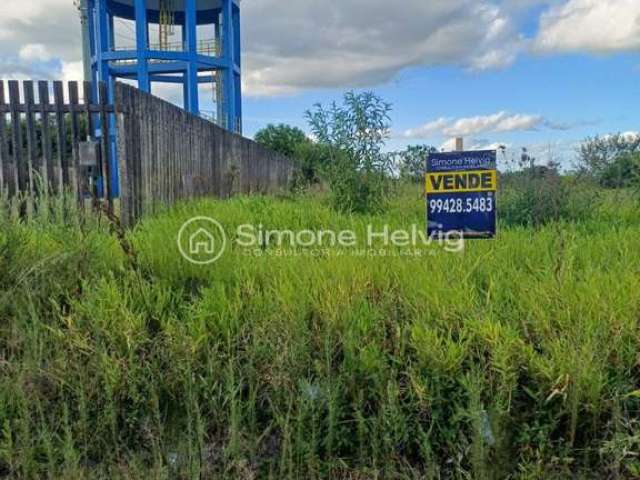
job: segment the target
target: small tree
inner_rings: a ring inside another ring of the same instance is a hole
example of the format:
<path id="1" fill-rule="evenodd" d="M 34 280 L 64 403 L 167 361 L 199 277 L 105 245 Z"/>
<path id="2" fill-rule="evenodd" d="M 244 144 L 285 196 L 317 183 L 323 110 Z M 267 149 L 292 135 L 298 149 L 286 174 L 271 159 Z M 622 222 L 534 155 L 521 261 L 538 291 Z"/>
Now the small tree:
<path id="1" fill-rule="evenodd" d="M 608 165 L 603 168 L 599 175 L 598 179 L 601 185 L 606 188 L 623 188 L 638 185 L 638 172 L 640 153 L 624 153 L 616 158 Z"/>
<path id="2" fill-rule="evenodd" d="M 398 171 L 401 179 L 405 181 L 409 181 L 415 183 L 419 183 L 424 182 L 426 166 L 426 161 L 430 153 L 435 153 L 438 151 L 435 147 L 427 145 L 413 145 L 407 147 L 407 149 L 396 154 Z"/>
<path id="3" fill-rule="evenodd" d="M 300 145 L 311 143 L 310 141 L 302 130 L 298 128 L 283 124 L 276 125 L 270 124 L 267 127 L 257 132 L 254 138 L 256 142 L 271 150 L 282 154 L 289 157 L 293 157 Z"/>
<path id="4" fill-rule="evenodd" d="M 364 212 L 380 209 L 386 197 L 388 176 L 391 170 L 391 162 L 388 155 L 383 154 L 382 150 L 389 135 L 391 105 L 372 92 L 355 93 L 350 91 L 344 95 L 343 105 L 339 105 L 334 101 L 327 109 L 319 103 L 305 113 L 311 129 L 319 144 L 327 146 L 330 157 L 324 171 L 333 192 L 335 205 L 339 210 Z"/>
<path id="5" fill-rule="evenodd" d="M 578 149 L 578 166 L 581 172 L 593 176 L 603 186 L 610 188 L 619 188 L 627 186 L 631 179 L 631 173 L 632 159 L 635 155 L 640 153 L 640 135 L 629 135 L 617 134 L 604 137 L 587 138 Z"/>

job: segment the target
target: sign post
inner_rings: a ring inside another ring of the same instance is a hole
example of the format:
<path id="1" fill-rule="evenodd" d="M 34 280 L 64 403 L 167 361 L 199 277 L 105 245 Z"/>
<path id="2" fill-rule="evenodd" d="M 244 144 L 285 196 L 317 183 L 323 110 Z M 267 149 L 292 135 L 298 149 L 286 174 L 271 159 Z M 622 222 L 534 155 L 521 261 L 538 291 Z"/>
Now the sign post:
<path id="1" fill-rule="evenodd" d="M 466 238 L 495 238 L 496 232 L 497 155 L 495 150 L 483 151 L 436 153 L 430 154 L 427 160 L 426 175 L 427 230 L 428 236 L 436 236 L 458 231 Z"/>

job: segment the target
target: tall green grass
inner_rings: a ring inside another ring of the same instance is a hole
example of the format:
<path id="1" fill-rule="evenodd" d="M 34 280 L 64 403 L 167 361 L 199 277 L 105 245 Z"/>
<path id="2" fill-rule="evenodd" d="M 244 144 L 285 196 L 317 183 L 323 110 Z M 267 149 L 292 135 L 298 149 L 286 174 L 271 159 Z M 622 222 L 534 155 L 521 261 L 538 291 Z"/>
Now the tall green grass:
<path id="1" fill-rule="evenodd" d="M 640 279 L 640 220 L 631 199 L 594 204 L 595 214 L 582 222 L 554 222 L 536 229 L 502 227 L 497 241 L 468 243 L 463 253 L 455 254 L 430 246 L 423 257 L 336 255 L 303 256 L 249 255 L 235 247 L 211 267 L 189 265 L 178 253 L 176 237 L 182 223 L 194 215 L 214 216 L 231 236 L 239 224 L 260 223 L 271 229 L 352 229 L 363 235 L 369 223 L 396 228 L 424 224 L 424 205 L 418 192 L 409 192 L 396 199 L 385 215 L 353 216 L 337 214 L 317 197 L 229 199 L 186 203 L 140 224 L 129 236 L 136 258 L 126 254 L 104 219 L 88 218 L 75 222 L 40 218 L 25 224 L 3 220 L 0 232 L 0 478 L 310 478 L 364 479 L 633 477 L 640 474 L 638 451 Z"/>

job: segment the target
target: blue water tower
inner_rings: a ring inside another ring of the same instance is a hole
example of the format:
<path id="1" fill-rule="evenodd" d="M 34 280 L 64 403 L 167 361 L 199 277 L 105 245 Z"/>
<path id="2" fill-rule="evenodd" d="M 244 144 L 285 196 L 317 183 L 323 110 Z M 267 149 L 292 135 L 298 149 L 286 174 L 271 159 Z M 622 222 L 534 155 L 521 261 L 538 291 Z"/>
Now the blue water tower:
<path id="1" fill-rule="evenodd" d="M 112 98 L 114 80 L 134 81 L 141 90 L 151 93 L 156 84 L 172 84 L 182 89 L 183 106 L 188 111 L 210 119 L 227 129 L 238 133 L 242 131 L 240 28 L 240 11 L 239 0 L 86 0 L 86 14 L 92 79 L 106 82 Z"/>

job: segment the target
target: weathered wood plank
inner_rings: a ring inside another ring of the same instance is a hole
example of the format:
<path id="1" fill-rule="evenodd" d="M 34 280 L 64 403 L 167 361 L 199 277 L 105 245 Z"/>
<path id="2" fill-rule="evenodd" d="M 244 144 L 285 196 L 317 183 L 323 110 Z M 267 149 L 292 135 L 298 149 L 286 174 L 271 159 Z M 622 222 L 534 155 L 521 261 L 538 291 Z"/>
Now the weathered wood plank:
<path id="1" fill-rule="evenodd" d="M 143 182 L 143 208 L 146 210 L 149 206 L 149 202 L 153 201 L 151 186 L 152 176 L 152 171 L 150 161 L 153 154 L 153 127 L 154 121 L 146 121 L 142 123 L 144 131 L 143 136 L 142 153 L 142 169 L 141 174 Z M 152 111 L 150 108 L 150 102 L 148 97 L 144 97 L 144 101 L 142 103 L 142 117 L 151 120 Z"/>
<path id="2" fill-rule="evenodd" d="M 28 180 L 28 190 L 31 195 L 35 192 L 36 179 L 34 174 L 39 166 L 39 161 L 37 153 L 36 126 L 34 116 L 35 110 L 34 85 L 33 81 L 23 81 L 23 89 L 26 108 L 26 128 L 27 144 L 28 160 L 27 164 Z"/>
<path id="3" fill-rule="evenodd" d="M 6 128 L 7 128 L 5 113 L 0 113 L 0 195 L 10 196 L 14 194 L 14 187 L 11 186 L 10 177 L 10 160 L 7 142 Z M 5 87 L 4 81 L 0 80 L 0 106 L 5 106 Z"/>
<path id="4" fill-rule="evenodd" d="M 40 114 L 42 135 L 41 142 L 43 159 L 40 173 L 43 178 L 45 186 L 45 193 L 51 191 L 55 192 L 54 185 L 58 185 L 58 180 L 54 168 L 51 129 L 48 105 L 49 105 L 49 84 L 45 81 L 38 81 L 39 108 Z"/>
<path id="5" fill-rule="evenodd" d="M 58 188 L 57 192 L 62 192 L 70 186 L 69 161 L 67 154 L 66 133 L 65 117 L 64 98 L 63 83 L 60 81 L 54 81 L 53 84 L 56 125 L 57 152 L 56 161 L 56 168 L 60 170 Z"/>
<path id="6" fill-rule="evenodd" d="M 90 108 L 94 100 L 93 95 L 93 87 L 91 82 L 85 81 L 83 84 L 83 98 L 84 110 L 86 115 L 87 121 L 87 136 L 86 140 L 89 141 L 93 139 L 95 132 L 95 126 L 94 117 L 91 108 Z"/>
<path id="7" fill-rule="evenodd" d="M 86 141 L 91 142 L 95 140 L 95 123 L 94 114 L 90 108 L 91 104 L 95 102 L 93 84 L 88 81 L 83 81 L 83 99 L 84 111 L 87 123 Z M 95 208 L 97 201 L 97 185 L 93 182 L 88 182 L 89 194 L 91 195 L 94 207 Z M 101 168 L 101 163 L 98 163 L 97 168 Z M 95 176 L 95 171 L 91 173 Z"/>
<path id="8" fill-rule="evenodd" d="M 79 136 L 80 138 L 79 123 L 79 113 L 80 109 L 78 83 L 73 81 L 68 83 L 69 101 L 71 108 L 71 120 L 70 125 L 71 129 L 72 151 L 72 191 L 80 209 L 83 205 L 83 188 L 81 178 Z"/>
<path id="9" fill-rule="evenodd" d="M 180 170 L 177 167 L 177 153 L 176 144 L 178 139 L 175 130 L 176 121 L 177 117 L 176 113 L 173 109 L 169 109 L 166 111 L 171 123 L 171 128 L 168 132 L 167 137 L 168 170 L 166 174 L 168 178 L 167 186 L 168 190 L 167 195 L 168 201 L 172 203 L 176 202 L 177 197 L 176 192 L 176 176 Z"/>
<path id="10" fill-rule="evenodd" d="M 145 132 L 142 127 L 143 106 L 136 91 L 132 89 L 130 91 L 130 98 L 133 103 L 136 133 L 138 141 L 135 145 L 136 154 L 135 154 L 134 158 L 136 162 L 134 173 L 135 171 L 136 193 L 136 206 L 138 218 L 142 216 L 145 210 L 144 199 L 144 175 L 142 162 L 143 152 L 142 140 Z"/>
<path id="11" fill-rule="evenodd" d="M 120 195 L 120 220 L 122 225 L 126 227 L 132 225 L 133 215 L 132 208 L 133 204 L 132 199 L 132 189 L 131 172 L 129 166 L 131 159 L 132 152 L 130 146 L 132 139 L 132 132 L 131 128 L 132 118 L 124 113 L 118 113 L 116 119 L 117 129 L 119 133 L 117 136 L 117 150 L 119 165 Z M 120 105 L 128 105 L 127 92 L 120 88 L 116 88 L 115 97 L 115 102 Z"/>
<path id="12" fill-rule="evenodd" d="M 14 170 L 17 174 L 17 191 L 20 193 L 26 193 L 28 189 L 27 165 L 23 153 L 23 142 L 21 120 L 21 115 L 16 106 L 20 103 L 19 81 L 9 81 L 9 102 L 12 109 L 11 114 L 12 147 Z"/>

